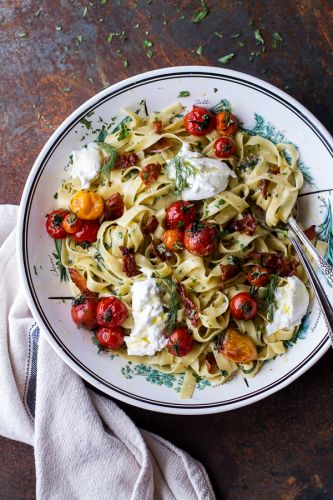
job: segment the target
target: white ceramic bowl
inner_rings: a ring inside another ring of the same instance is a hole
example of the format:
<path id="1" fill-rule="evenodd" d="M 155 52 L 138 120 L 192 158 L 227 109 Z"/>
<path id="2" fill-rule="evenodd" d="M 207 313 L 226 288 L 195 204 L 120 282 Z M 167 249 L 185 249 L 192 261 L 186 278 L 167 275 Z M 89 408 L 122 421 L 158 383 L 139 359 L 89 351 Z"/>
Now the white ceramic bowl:
<path id="1" fill-rule="evenodd" d="M 67 176 L 65 167 L 71 151 L 96 138 L 98 129 L 101 125 L 100 116 L 106 123 L 114 116 L 122 117 L 121 109 L 125 107 L 134 109 L 142 99 L 146 100 L 149 111 L 159 110 L 177 100 L 188 106 L 197 103 L 212 106 L 222 99 L 230 100 L 234 112 L 245 128 L 254 130 L 274 141 L 291 141 L 298 146 L 306 183 L 299 198 L 301 222 L 306 226 L 313 224 L 320 225 L 321 237 L 333 246 L 332 220 L 330 191 L 333 187 L 332 165 L 333 143 L 332 137 L 316 118 L 299 103 L 282 91 L 263 81 L 245 74 L 220 68 L 194 66 L 160 69 L 139 75 L 116 84 L 94 96 L 80 107 L 59 126 L 40 153 L 28 178 L 22 198 L 19 222 L 18 241 L 21 273 L 29 305 L 34 316 L 51 345 L 67 364 L 86 380 L 102 391 L 125 402 L 144 408 L 168 413 L 195 414 L 225 411 L 255 402 L 283 388 L 302 374 L 322 356 L 329 346 L 325 325 L 316 302 L 311 303 L 310 313 L 303 322 L 297 342 L 286 353 L 265 364 L 255 378 L 246 380 L 240 376 L 225 385 L 212 387 L 205 381 L 199 382 L 191 400 L 179 400 L 177 391 L 180 384 L 179 376 L 165 375 L 148 366 L 131 364 L 105 353 L 98 355 L 90 334 L 79 331 L 70 319 L 70 301 L 50 298 L 70 296 L 68 284 L 61 282 L 54 255 L 54 241 L 45 233 L 45 215 L 53 206 L 53 195 L 61 181 Z M 81 121 L 87 115 L 92 125 L 89 131 Z M 178 98 L 179 91 L 190 91 L 190 97 Z M 332 246 L 328 249 L 327 258 L 332 261 Z M 331 288 L 328 292 L 333 299 L 333 292 Z"/>

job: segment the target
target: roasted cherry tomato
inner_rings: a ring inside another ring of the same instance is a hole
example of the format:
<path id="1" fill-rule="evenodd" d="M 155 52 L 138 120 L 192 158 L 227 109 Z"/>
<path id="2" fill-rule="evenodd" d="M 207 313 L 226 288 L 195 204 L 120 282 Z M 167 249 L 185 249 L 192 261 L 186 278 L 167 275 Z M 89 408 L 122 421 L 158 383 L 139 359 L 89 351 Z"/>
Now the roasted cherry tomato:
<path id="1" fill-rule="evenodd" d="M 157 163 L 151 163 L 142 168 L 141 172 L 140 173 L 140 177 L 142 181 L 145 185 L 148 185 L 154 183 L 158 178 L 161 173 L 161 169 L 162 169 L 161 165 Z"/>
<path id="2" fill-rule="evenodd" d="M 218 132 L 222 135 L 233 135 L 237 132 L 238 128 L 238 123 L 234 115 L 231 114 L 230 111 L 224 111 L 216 114 L 216 123 L 215 127 Z"/>
<path id="3" fill-rule="evenodd" d="M 75 299 L 71 309 L 71 315 L 73 320 L 78 326 L 82 326 L 84 328 L 92 330 L 98 326 L 97 321 L 97 309 L 98 301 L 96 298 L 86 297 L 82 295 L 77 299 Z"/>
<path id="4" fill-rule="evenodd" d="M 88 191 L 80 191 L 75 194 L 71 200 L 70 205 L 71 211 L 77 215 L 80 219 L 87 220 L 93 220 L 97 219 L 103 215 L 104 211 L 104 201 L 103 197 L 98 194 L 94 192 Z"/>
<path id="5" fill-rule="evenodd" d="M 227 358 L 237 363 L 244 363 L 252 361 L 257 358 L 257 350 L 255 344 L 250 337 L 242 334 L 238 331 L 231 328 L 227 330 L 221 349 L 221 353 Z"/>
<path id="6" fill-rule="evenodd" d="M 261 266 L 257 265 L 251 267 L 248 271 L 246 275 L 247 279 L 252 286 L 261 287 L 265 286 L 268 282 L 270 278 L 267 269 Z"/>
<path id="7" fill-rule="evenodd" d="M 69 212 L 66 210 L 59 209 L 53 211 L 47 215 L 46 224 L 46 229 L 48 233 L 52 238 L 59 239 L 65 238 L 68 235 L 62 225 L 63 221 Z"/>
<path id="8" fill-rule="evenodd" d="M 72 236 L 75 242 L 80 243 L 84 242 L 91 243 L 95 242 L 97 239 L 97 234 L 100 226 L 98 220 L 82 220 L 80 229 L 75 233 Z"/>
<path id="9" fill-rule="evenodd" d="M 222 138 L 216 140 L 214 144 L 214 149 L 215 153 L 218 158 L 227 158 L 235 154 L 236 150 L 236 148 L 235 143 L 233 139 L 229 137 L 220 137 Z"/>
<path id="10" fill-rule="evenodd" d="M 172 332 L 168 340 L 167 348 L 170 353 L 175 356 L 183 357 L 189 353 L 192 349 L 193 345 L 193 339 L 187 327 L 178 327 Z"/>
<path id="11" fill-rule="evenodd" d="M 171 229 L 180 229 L 184 228 L 194 221 L 197 215 L 197 208 L 192 202 L 180 200 L 173 203 L 167 208 L 166 215 L 166 226 Z"/>
<path id="12" fill-rule="evenodd" d="M 258 303 L 249 293 L 245 292 L 240 292 L 231 299 L 230 304 L 230 310 L 231 314 L 234 319 L 243 320 L 248 320 L 252 319 L 256 316 L 258 308 Z"/>
<path id="13" fill-rule="evenodd" d="M 193 106 L 192 111 L 186 114 L 184 118 L 184 125 L 187 132 L 192 135 L 197 136 L 203 136 L 207 134 L 214 128 L 215 122 L 215 117 L 213 113 L 208 110 L 208 109 L 196 106 Z"/>
<path id="14" fill-rule="evenodd" d="M 124 343 L 124 331 L 122 327 L 118 326 L 110 328 L 102 327 L 98 328 L 95 335 L 97 340 L 98 344 L 106 349 L 116 350 L 120 348 Z"/>
<path id="15" fill-rule="evenodd" d="M 123 215 L 125 206 L 124 205 L 123 197 L 119 193 L 115 193 L 109 197 L 106 201 L 105 203 L 105 207 L 104 220 L 108 221 L 115 220 L 119 218 Z"/>
<path id="16" fill-rule="evenodd" d="M 162 240 L 165 246 L 171 251 L 178 251 L 183 249 L 184 237 L 184 233 L 182 230 L 176 229 L 171 229 L 166 231 L 163 235 Z"/>
<path id="17" fill-rule="evenodd" d="M 184 245 L 187 250 L 194 255 L 199 256 L 205 256 L 209 255 L 213 253 L 217 247 L 218 243 L 218 235 L 219 231 L 217 226 L 204 222 L 194 222 L 185 229 L 184 241 Z"/>
<path id="18" fill-rule="evenodd" d="M 68 213 L 65 217 L 62 223 L 63 229 L 69 234 L 73 234 L 80 230 L 82 225 L 82 221 L 73 213 Z"/>
<path id="19" fill-rule="evenodd" d="M 98 304 L 97 311 L 97 321 L 99 325 L 105 327 L 109 328 L 119 326 L 126 319 L 127 315 L 127 310 L 125 304 L 120 300 L 113 296 L 101 298 Z"/>

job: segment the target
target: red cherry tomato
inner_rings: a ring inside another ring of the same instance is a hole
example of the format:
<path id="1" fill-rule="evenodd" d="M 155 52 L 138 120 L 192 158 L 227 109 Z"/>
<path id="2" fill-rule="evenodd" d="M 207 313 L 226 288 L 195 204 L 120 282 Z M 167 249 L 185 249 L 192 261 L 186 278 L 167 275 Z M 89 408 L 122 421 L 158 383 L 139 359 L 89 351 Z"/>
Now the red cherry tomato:
<path id="1" fill-rule="evenodd" d="M 107 349 L 116 350 L 120 348 L 124 343 L 124 332 L 123 327 L 117 326 L 110 328 L 102 327 L 98 328 L 95 335 L 99 345 Z"/>
<path id="2" fill-rule="evenodd" d="M 231 114 L 230 111 L 224 111 L 216 114 L 216 130 L 222 135 L 233 135 L 237 132 L 238 128 L 238 124 L 237 120 L 234 115 Z"/>
<path id="3" fill-rule="evenodd" d="M 78 218 L 76 214 L 72 213 L 68 213 L 65 217 L 62 223 L 63 229 L 69 234 L 73 234 L 80 230 L 82 225 L 82 221 Z"/>
<path id="4" fill-rule="evenodd" d="M 126 319 L 127 315 L 127 310 L 125 304 L 120 300 L 113 296 L 101 298 L 98 304 L 97 309 L 97 321 L 99 325 L 104 327 L 111 328 L 118 326 Z"/>
<path id="5" fill-rule="evenodd" d="M 105 202 L 105 204 L 104 221 L 108 221 L 115 220 L 119 218 L 123 215 L 125 206 L 124 205 L 123 197 L 119 193 L 115 193 L 109 197 Z"/>
<path id="6" fill-rule="evenodd" d="M 221 353 L 227 358 L 235 362 L 240 363 L 244 363 L 252 361 L 257 359 L 257 349 L 255 344 L 250 337 L 242 334 L 238 331 L 231 328 L 227 330 L 221 349 Z"/>
<path id="7" fill-rule="evenodd" d="M 87 329 L 91 330 L 97 327 L 97 310 L 98 300 L 94 298 L 81 296 L 75 300 L 72 306 L 71 311 L 71 315 L 73 320 L 77 325 Z"/>
<path id="8" fill-rule="evenodd" d="M 184 237 L 184 233 L 182 230 L 176 229 L 168 229 L 163 235 L 162 240 L 165 246 L 171 251 L 178 251 L 183 249 Z"/>
<path id="9" fill-rule="evenodd" d="M 194 222 L 188 226 L 185 230 L 184 241 L 184 245 L 187 250 L 194 255 L 199 256 L 206 256 L 212 254 L 216 250 L 218 243 L 218 227 L 214 225 L 204 222 Z"/>
<path id="10" fill-rule="evenodd" d="M 248 320 L 252 319 L 256 316 L 258 308 L 258 303 L 249 293 L 245 292 L 240 292 L 231 299 L 230 304 L 230 310 L 231 314 L 234 319 L 243 320 Z"/>
<path id="11" fill-rule="evenodd" d="M 197 208 L 192 202 L 180 200 L 173 203 L 167 208 L 166 215 L 166 226 L 171 229 L 179 229 L 184 228 L 194 221 L 197 215 Z"/>
<path id="12" fill-rule="evenodd" d="M 261 266 L 257 265 L 256 266 L 252 266 L 248 271 L 246 276 L 248 281 L 252 286 L 261 287 L 265 286 L 268 282 L 270 278 L 267 269 Z"/>
<path id="13" fill-rule="evenodd" d="M 167 348 L 170 353 L 175 356 L 183 357 L 189 353 L 192 349 L 193 345 L 193 339 L 187 327 L 181 327 L 174 329 L 168 340 Z"/>
<path id="14" fill-rule="evenodd" d="M 184 118 L 184 125 L 187 132 L 192 135 L 197 136 L 203 136 L 207 134 L 214 128 L 215 122 L 215 117 L 213 113 L 208 110 L 208 109 L 196 106 L 193 106 L 192 111 L 186 114 Z"/>
<path id="15" fill-rule="evenodd" d="M 214 149 L 215 153 L 218 158 L 227 158 L 235 154 L 236 150 L 235 142 L 229 137 L 220 137 L 222 138 L 216 140 L 214 144 Z"/>
<path id="16" fill-rule="evenodd" d="M 64 238 L 68 235 L 62 225 L 64 218 L 70 213 L 66 210 L 59 209 L 51 212 L 47 214 L 46 225 L 46 229 L 48 233 L 52 238 L 56 239 L 60 239 Z"/>
<path id="17" fill-rule="evenodd" d="M 86 242 L 91 243 L 96 241 L 97 240 L 97 236 L 98 230 L 100 225 L 98 220 L 82 220 L 80 229 L 75 233 L 72 236 L 75 242 L 79 243 Z"/>

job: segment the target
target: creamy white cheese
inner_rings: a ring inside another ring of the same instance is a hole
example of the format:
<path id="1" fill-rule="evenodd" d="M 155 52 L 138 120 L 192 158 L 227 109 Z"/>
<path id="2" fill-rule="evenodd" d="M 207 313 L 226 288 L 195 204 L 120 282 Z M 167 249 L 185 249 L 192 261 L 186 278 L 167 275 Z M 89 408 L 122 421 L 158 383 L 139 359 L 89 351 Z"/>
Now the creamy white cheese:
<path id="1" fill-rule="evenodd" d="M 81 150 L 73 151 L 72 154 L 73 162 L 71 170 L 71 177 L 80 179 L 81 187 L 85 189 L 90 188 L 90 183 L 97 178 L 100 172 L 101 167 L 102 159 L 99 147 L 96 143 L 93 142 L 88 144 L 86 148 L 82 148 Z"/>
<path id="2" fill-rule="evenodd" d="M 220 160 L 205 156 L 198 152 L 191 151 L 189 144 L 184 142 L 181 149 L 178 154 L 183 160 L 190 163 L 195 168 L 195 173 L 186 179 L 188 186 L 182 193 L 182 200 L 202 200 L 216 195 L 225 190 L 229 180 L 229 176 L 236 177 L 235 173 L 230 169 L 226 163 Z M 171 160 L 167 164 L 168 175 L 170 179 L 176 180 L 176 170 Z"/>
<path id="3" fill-rule="evenodd" d="M 306 313 L 309 303 L 309 294 L 303 283 L 297 276 L 287 277 L 287 285 L 277 288 L 275 294 L 275 304 L 272 322 L 266 326 L 266 331 L 269 336 L 282 329 L 294 327 L 300 324 L 303 317 Z"/>
<path id="4" fill-rule="evenodd" d="M 132 291 L 132 310 L 134 321 L 134 326 L 130 336 L 125 337 L 125 341 L 127 346 L 128 355 L 146 356 L 145 355 L 151 356 L 165 347 L 167 340 L 163 335 L 165 327 L 166 314 L 163 310 L 163 306 L 160 295 L 159 289 L 154 278 L 149 277 L 142 281 L 137 281 L 133 284 Z"/>

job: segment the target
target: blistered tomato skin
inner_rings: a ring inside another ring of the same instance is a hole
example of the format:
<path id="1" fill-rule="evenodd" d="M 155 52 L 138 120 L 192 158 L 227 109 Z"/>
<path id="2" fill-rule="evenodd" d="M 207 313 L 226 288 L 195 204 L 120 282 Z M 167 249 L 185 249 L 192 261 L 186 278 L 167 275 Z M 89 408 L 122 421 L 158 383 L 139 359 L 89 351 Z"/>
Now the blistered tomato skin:
<path id="1" fill-rule="evenodd" d="M 240 292 L 231 299 L 230 304 L 230 310 L 231 314 L 234 319 L 243 320 L 248 320 L 252 319 L 256 316 L 258 309 L 258 303 L 249 293 L 245 292 Z"/>
<path id="2" fill-rule="evenodd" d="M 73 320 L 77 325 L 90 330 L 94 329 L 98 326 L 97 321 L 97 310 L 98 300 L 94 298 L 86 297 L 82 296 L 75 300 L 71 308 L 71 315 Z"/>
<path id="3" fill-rule="evenodd" d="M 94 192 L 88 191 L 80 191 L 75 194 L 71 200 L 70 205 L 71 211 L 76 214 L 78 218 L 85 220 L 94 220 L 99 218 L 103 215 L 104 211 L 104 201 L 103 197 L 98 194 Z"/>
<path id="4" fill-rule="evenodd" d="M 97 340 L 98 344 L 106 349 L 111 350 L 117 350 L 124 345 L 124 331 L 122 327 L 118 326 L 110 328 L 102 327 L 98 328 L 95 335 Z"/>
<path id="5" fill-rule="evenodd" d="M 251 267 L 248 271 L 246 275 L 248 282 L 253 286 L 260 287 L 264 287 L 268 282 L 270 278 L 267 269 L 261 266 L 257 265 Z"/>
<path id="6" fill-rule="evenodd" d="M 192 135 L 197 136 L 203 136 L 207 134 L 212 131 L 215 125 L 215 115 L 206 108 L 199 107 L 194 105 L 191 111 L 185 115 L 184 120 L 184 125 L 187 132 Z"/>
<path id="7" fill-rule="evenodd" d="M 179 251 L 183 249 L 184 237 L 184 233 L 182 230 L 176 229 L 172 229 L 165 231 L 164 235 L 163 233 L 162 241 L 168 250 L 173 251 L 171 252 Z"/>
<path id="8" fill-rule="evenodd" d="M 230 111 L 224 111 L 216 114 L 216 130 L 222 135 L 227 135 L 227 136 L 236 134 L 236 133 L 238 129 L 238 124 L 237 120 L 234 115 L 231 114 Z"/>
<path id="9" fill-rule="evenodd" d="M 236 152 L 236 148 L 235 143 L 233 139 L 229 137 L 220 137 L 222 138 L 216 140 L 214 144 L 214 149 L 215 153 L 218 158 L 222 158 L 224 159 L 234 155 Z"/>
<path id="10" fill-rule="evenodd" d="M 104 327 L 111 328 L 119 326 L 124 322 L 127 317 L 127 310 L 125 304 L 120 300 L 113 296 L 101 298 L 98 305 L 97 310 L 97 321 L 100 326 Z"/>
<path id="11" fill-rule="evenodd" d="M 165 221 L 167 228 L 172 229 L 183 229 L 187 226 L 194 221 L 197 215 L 197 207 L 192 203 L 188 201 L 180 200 L 173 203 L 167 208 Z"/>
<path id="12" fill-rule="evenodd" d="M 227 358 L 237 363 L 245 363 L 253 361 L 257 359 L 257 349 L 255 344 L 250 337 L 242 334 L 235 329 L 227 329 L 220 352 Z"/>
<path id="13" fill-rule="evenodd" d="M 75 233 L 71 235 L 73 239 L 76 243 L 84 243 L 82 242 L 92 243 L 96 241 L 97 240 L 97 236 L 100 225 L 98 221 L 99 220 L 90 220 L 92 221 L 85 220 L 80 221 L 82 222 L 79 230 Z"/>
<path id="14" fill-rule="evenodd" d="M 174 356 L 183 357 L 187 355 L 192 349 L 193 345 L 193 339 L 187 327 L 178 327 L 172 332 L 168 340 L 167 347 L 168 351 Z"/>
<path id="15" fill-rule="evenodd" d="M 217 226 L 207 223 L 201 222 L 197 223 L 195 222 L 186 227 L 184 235 L 184 245 L 187 251 L 197 256 L 205 256 L 210 255 L 217 249 L 218 241 L 218 235 L 219 231 Z"/>
<path id="16" fill-rule="evenodd" d="M 63 222 L 65 218 L 69 213 L 67 210 L 58 209 L 51 212 L 47 214 L 46 225 L 46 229 L 48 233 L 52 238 L 57 239 L 61 239 L 66 238 L 67 234 L 63 226 Z"/>

